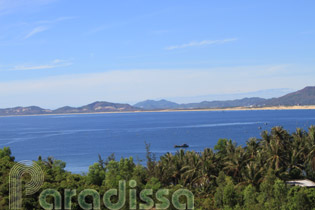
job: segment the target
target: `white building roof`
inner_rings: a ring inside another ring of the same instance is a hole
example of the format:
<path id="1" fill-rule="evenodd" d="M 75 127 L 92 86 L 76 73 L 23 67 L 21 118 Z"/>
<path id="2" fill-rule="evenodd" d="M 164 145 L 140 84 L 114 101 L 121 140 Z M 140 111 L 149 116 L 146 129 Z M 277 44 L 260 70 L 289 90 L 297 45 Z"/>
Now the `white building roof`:
<path id="1" fill-rule="evenodd" d="M 286 183 L 290 185 L 304 187 L 308 187 L 312 188 L 314 187 L 315 189 L 315 182 L 314 182 L 310 180 L 304 179 L 306 180 L 295 180 L 287 181 Z"/>

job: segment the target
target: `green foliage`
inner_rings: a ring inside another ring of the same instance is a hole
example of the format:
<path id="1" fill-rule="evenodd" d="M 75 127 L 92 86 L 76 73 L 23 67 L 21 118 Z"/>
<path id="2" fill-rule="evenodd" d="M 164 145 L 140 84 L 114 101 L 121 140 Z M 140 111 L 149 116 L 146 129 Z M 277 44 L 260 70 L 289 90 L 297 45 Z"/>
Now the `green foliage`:
<path id="1" fill-rule="evenodd" d="M 232 141 L 227 139 L 219 139 L 217 143 L 214 147 L 214 150 L 218 152 L 216 153 L 221 156 L 223 156 L 227 154 L 227 148 L 228 144 L 232 144 Z"/>
<path id="2" fill-rule="evenodd" d="M 228 207 L 233 208 L 237 203 L 237 192 L 236 192 L 234 184 L 230 181 L 228 181 L 226 186 L 224 187 L 223 192 L 223 205 Z"/>
<path id="3" fill-rule="evenodd" d="M 98 163 L 93 163 L 95 164 L 89 167 L 89 171 L 86 178 L 87 178 L 87 183 L 93 185 L 98 185 L 98 186 L 102 185 L 103 181 L 105 180 L 105 176 L 106 172 L 104 168 Z"/>
<path id="4" fill-rule="evenodd" d="M 135 167 L 135 165 L 131 156 L 129 159 L 125 158 L 127 159 L 122 158 L 119 162 L 117 162 L 113 160 L 109 162 L 106 168 L 106 171 L 105 186 L 109 188 L 115 188 L 117 187 L 120 180 L 131 180 L 132 176 L 133 178 L 133 174 Z"/>
<path id="5" fill-rule="evenodd" d="M 103 195 L 105 191 L 112 188 L 117 189 L 120 180 L 127 180 L 127 190 L 132 189 L 139 193 L 142 189 L 151 189 L 155 192 L 162 188 L 169 190 L 168 200 L 172 199 L 171 195 L 178 189 L 188 189 L 194 193 L 195 199 L 195 209 L 232 210 L 262 210 L 266 209 L 273 210 L 287 209 L 292 210 L 312 210 L 315 206 L 315 189 L 311 189 L 286 186 L 285 181 L 292 179 L 306 179 L 315 180 L 315 127 L 311 126 L 308 132 L 298 129 L 291 135 L 281 127 L 272 128 L 271 132 L 263 132 L 260 139 L 253 138 L 248 140 L 245 147 L 237 146 L 232 140 L 220 139 L 214 149 L 207 148 L 202 152 L 179 150 L 175 153 L 166 153 L 157 161 L 150 151 L 150 145 L 146 143 L 147 161 L 147 167 L 134 163 L 133 158 L 123 158 L 116 162 L 113 154 L 104 161 L 99 155 L 99 160 L 89 167 L 88 173 L 84 175 L 73 174 L 65 170 L 65 163 L 52 157 L 45 158 L 39 157 L 37 162 L 44 171 L 45 179 L 42 189 L 54 189 L 61 193 L 62 198 L 66 189 L 75 189 L 78 194 L 85 189 L 92 189 Z M 0 209 L 8 209 L 9 197 L 9 172 L 15 163 L 9 148 L 0 149 Z M 33 195 L 23 198 L 23 209 L 40 209 L 38 201 L 39 192 Z M 76 196 L 72 200 L 72 209 L 80 209 Z M 129 180 L 136 180 L 136 186 L 129 186 Z M 137 204 L 141 203 L 139 194 L 136 195 Z M 47 202 L 53 203 L 53 199 L 48 197 Z M 91 203 L 92 199 L 88 196 L 86 201 Z M 157 200 L 153 195 L 152 199 L 157 204 Z M 167 209 L 176 209 L 172 205 Z M 129 202 L 124 209 L 129 209 Z M 102 204 L 101 209 L 105 208 Z"/>
<path id="6" fill-rule="evenodd" d="M 258 193 L 256 191 L 255 187 L 251 185 L 249 185 L 244 189 L 243 193 L 244 203 L 244 209 L 248 210 L 253 209 L 253 207 L 257 205 L 258 201 L 257 202 L 257 197 Z"/>
<path id="7" fill-rule="evenodd" d="M 9 199 L 9 173 L 14 164 L 14 157 L 11 156 L 11 152 L 10 148 L 6 147 L 2 148 L 4 149 L 0 149 L 0 209 L 8 209 Z"/>
<path id="8" fill-rule="evenodd" d="M 302 189 L 298 187 L 294 187 L 290 189 L 287 195 L 287 200 L 288 202 L 286 207 L 290 210 L 300 209 L 303 210 L 314 209 L 315 205 L 315 189 L 308 189 L 302 188 Z"/>

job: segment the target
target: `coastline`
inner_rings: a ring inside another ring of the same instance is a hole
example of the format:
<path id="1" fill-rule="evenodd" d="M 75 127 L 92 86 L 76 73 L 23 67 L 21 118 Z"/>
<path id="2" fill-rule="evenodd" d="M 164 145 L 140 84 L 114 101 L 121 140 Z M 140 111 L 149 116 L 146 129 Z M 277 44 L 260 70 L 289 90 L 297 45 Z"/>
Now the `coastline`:
<path id="1" fill-rule="evenodd" d="M 154 110 L 150 110 L 130 111 L 119 111 L 99 112 L 79 113 L 63 113 L 43 114 L 35 114 L 15 115 L 0 115 L 0 117 L 9 117 L 30 116 L 51 116 L 70 115 L 74 115 L 95 114 L 104 114 L 125 113 L 141 113 L 150 112 L 148 113 L 155 112 L 182 112 L 213 111 L 247 111 L 268 110 L 315 110 L 315 105 L 309 105 L 305 106 L 282 106 L 262 107 L 241 107 L 221 108 L 216 108 L 196 109 L 172 109 Z"/>

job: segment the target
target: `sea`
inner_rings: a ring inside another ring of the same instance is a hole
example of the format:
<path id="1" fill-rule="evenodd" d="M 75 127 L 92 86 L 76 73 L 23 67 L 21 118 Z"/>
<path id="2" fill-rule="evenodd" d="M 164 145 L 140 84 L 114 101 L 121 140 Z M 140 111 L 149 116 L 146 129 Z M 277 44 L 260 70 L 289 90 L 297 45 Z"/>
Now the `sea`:
<path id="1" fill-rule="evenodd" d="M 200 152 L 207 148 L 213 148 L 220 138 L 230 139 L 243 146 L 250 137 L 259 137 L 263 130 L 270 131 L 273 126 L 282 126 L 291 133 L 295 131 L 297 127 L 306 129 L 311 125 L 315 125 L 315 110 L 251 110 L 249 111 L 194 111 L 160 112 L 115 113 L 93 114 L 60 115 L 21 116 L 0 117 L 0 148 L 10 147 L 17 161 L 26 160 L 37 160 L 40 155 L 44 159 L 50 156 L 66 162 L 66 170 L 76 173 L 86 173 L 91 165 L 98 161 L 98 155 L 105 159 L 114 152 L 116 159 L 132 157 L 136 163 L 145 164 L 146 149 L 145 144 L 150 144 L 150 150 L 157 158 L 168 152 L 174 153 L 178 150 L 173 145 L 189 144 L 188 150 Z"/>

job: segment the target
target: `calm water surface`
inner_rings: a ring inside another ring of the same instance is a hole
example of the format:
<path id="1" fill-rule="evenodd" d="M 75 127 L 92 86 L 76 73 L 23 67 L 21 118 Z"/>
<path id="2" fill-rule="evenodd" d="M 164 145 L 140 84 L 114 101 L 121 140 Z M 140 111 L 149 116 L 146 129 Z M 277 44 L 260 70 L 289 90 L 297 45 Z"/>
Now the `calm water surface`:
<path id="1" fill-rule="evenodd" d="M 44 158 L 51 156 L 67 162 L 67 170 L 78 173 L 87 171 L 89 166 L 98 160 L 98 153 L 105 158 L 115 152 L 116 158 L 133 156 L 135 160 L 145 160 L 145 142 L 150 143 L 152 152 L 159 156 L 167 152 L 176 152 L 174 145 L 186 143 L 190 145 L 190 150 L 201 151 L 207 147 L 213 147 L 220 137 L 234 140 L 239 144 L 244 144 L 249 137 L 259 137 L 262 130 L 269 130 L 274 126 L 280 125 L 294 133 L 296 127 L 306 128 L 311 125 L 315 125 L 315 110 L 265 110 L 263 111 L 208 111 L 192 112 L 136 113 L 95 114 L 79 115 L 32 116 L 6 117 L 0 117 L 0 148 L 9 146 L 17 160 L 36 160 L 40 154 Z"/>

